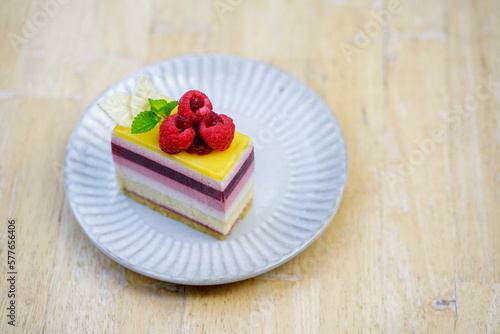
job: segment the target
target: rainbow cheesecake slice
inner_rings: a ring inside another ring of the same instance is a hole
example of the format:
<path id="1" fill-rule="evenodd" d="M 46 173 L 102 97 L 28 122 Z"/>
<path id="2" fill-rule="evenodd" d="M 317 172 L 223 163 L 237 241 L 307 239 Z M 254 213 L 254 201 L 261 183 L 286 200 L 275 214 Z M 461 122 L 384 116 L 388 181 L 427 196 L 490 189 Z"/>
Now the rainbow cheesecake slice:
<path id="1" fill-rule="evenodd" d="M 156 88 L 144 74 L 136 83 L 131 95 L 120 93 L 98 103 L 100 108 L 117 124 L 112 133 L 111 146 L 117 181 L 119 189 L 136 201 L 189 226 L 219 239 L 225 239 L 237 223 L 249 209 L 253 198 L 254 180 L 254 151 L 251 138 L 236 131 L 233 120 L 228 116 L 214 112 L 211 102 L 203 92 L 193 90 L 187 92 L 177 101 L 171 101 L 160 94 Z"/>
<path id="2" fill-rule="evenodd" d="M 130 128 L 116 126 L 112 134 L 111 144 L 118 185 L 123 192 L 138 202 L 142 203 L 159 212 L 219 239 L 225 239 L 239 219 L 243 217 L 250 206 L 253 196 L 254 172 L 254 152 L 251 138 L 236 131 L 230 147 L 224 151 L 214 151 L 208 155 L 200 156 L 183 151 L 174 155 L 163 152 L 158 145 L 159 131 L 158 127 L 144 134 L 131 134 Z"/>

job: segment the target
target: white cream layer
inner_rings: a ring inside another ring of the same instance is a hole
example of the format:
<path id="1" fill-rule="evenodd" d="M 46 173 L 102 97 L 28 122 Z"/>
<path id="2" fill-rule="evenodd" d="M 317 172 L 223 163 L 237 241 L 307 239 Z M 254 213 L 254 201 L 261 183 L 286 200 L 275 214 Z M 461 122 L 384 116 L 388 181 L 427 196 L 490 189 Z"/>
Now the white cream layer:
<path id="1" fill-rule="evenodd" d="M 195 197 L 187 195 L 175 190 L 174 188 L 168 187 L 140 173 L 119 164 L 115 164 L 116 172 L 127 180 L 128 179 L 155 190 L 180 202 L 189 207 L 192 207 L 218 220 L 225 221 L 234 215 L 234 211 L 235 211 L 246 194 L 253 185 L 254 182 L 253 167 L 247 171 L 253 173 L 247 178 L 242 178 L 241 182 L 245 182 L 245 184 L 239 186 L 234 191 L 240 190 L 238 194 L 232 194 L 232 196 L 236 195 L 236 196 L 229 206 L 225 207 L 225 211 L 216 210 L 211 207 L 210 204 L 203 200 L 208 197 L 201 193 Z M 135 191 L 137 190 L 124 185 L 130 191 L 136 192 L 140 195 L 148 199 L 149 199 L 146 193 Z M 189 212 L 178 212 L 190 218 L 195 219 L 189 216 Z M 176 210 L 176 208 L 171 209 Z"/>

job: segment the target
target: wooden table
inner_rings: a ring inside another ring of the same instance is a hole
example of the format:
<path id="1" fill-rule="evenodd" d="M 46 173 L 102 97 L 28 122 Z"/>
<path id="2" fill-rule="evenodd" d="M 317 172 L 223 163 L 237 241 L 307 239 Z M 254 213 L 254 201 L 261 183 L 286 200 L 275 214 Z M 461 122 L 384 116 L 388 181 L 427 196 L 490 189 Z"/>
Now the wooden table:
<path id="1" fill-rule="evenodd" d="M 8 305 L 8 219 L 15 219 L 16 239 L 16 328 L 18 333 L 238 333 L 415 332 L 500 333 L 500 1 L 342 0 L 316 1 L 219 0 L 207 1 L 46 1 L 5 1 L 0 2 L 0 123 L 1 333 L 11 333 L 15 329 L 7 324 Z M 295 75 L 322 96 L 335 113 L 346 137 L 349 159 L 349 180 L 340 210 L 321 238 L 290 262 L 262 276 L 234 284 L 206 287 L 179 286 L 144 277 L 119 266 L 101 253 L 82 232 L 66 201 L 62 179 L 62 164 L 68 139 L 76 122 L 93 99 L 113 82 L 146 64 L 177 55 L 201 52 L 227 53 L 269 62 Z"/>

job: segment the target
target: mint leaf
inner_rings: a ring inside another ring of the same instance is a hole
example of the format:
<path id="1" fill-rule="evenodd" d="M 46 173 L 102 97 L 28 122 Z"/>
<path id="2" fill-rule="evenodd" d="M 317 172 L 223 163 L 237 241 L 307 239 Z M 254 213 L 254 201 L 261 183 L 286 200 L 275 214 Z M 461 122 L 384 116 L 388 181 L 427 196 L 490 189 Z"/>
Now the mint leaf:
<path id="1" fill-rule="evenodd" d="M 146 133 L 152 129 L 163 119 L 169 116 L 174 108 L 178 106 L 178 101 L 174 101 L 168 102 L 163 99 L 156 100 L 148 99 L 151 109 L 151 110 L 144 111 L 138 114 L 134 119 L 131 126 L 131 134 L 137 134 Z"/>
<path id="2" fill-rule="evenodd" d="M 155 112 L 151 111 L 143 111 L 136 116 L 133 121 L 131 127 L 131 133 L 134 134 L 146 133 L 155 127 L 161 119 Z"/>
<path id="3" fill-rule="evenodd" d="M 166 107 L 168 102 L 166 100 L 162 99 L 157 100 L 149 99 L 148 100 L 151 107 L 151 111 L 152 111 L 158 114 L 162 112 Z"/>
<path id="4" fill-rule="evenodd" d="M 179 102 L 177 101 L 170 101 L 169 103 L 168 101 L 165 111 L 165 117 L 168 117 L 171 113 L 178 105 Z"/>
<path id="5" fill-rule="evenodd" d="M 174 101 L 166 102 L 168 101 L 162 99 L 158 100 L 148 99 L 149 102 L 151 107 L 151 111 L 155 112 L 158 116 L 165 118 L 169 116 L 174 108 L 178 105 L 178 101 Z"/>

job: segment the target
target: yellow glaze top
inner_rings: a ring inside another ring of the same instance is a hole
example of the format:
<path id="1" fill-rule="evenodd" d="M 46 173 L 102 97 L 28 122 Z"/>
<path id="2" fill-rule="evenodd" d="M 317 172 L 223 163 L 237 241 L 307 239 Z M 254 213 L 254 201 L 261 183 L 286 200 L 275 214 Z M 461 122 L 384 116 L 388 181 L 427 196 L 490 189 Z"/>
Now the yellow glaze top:
<path id="1" fill-rule="evenodd" d="M 167 154 L 160 149 L 159 144 L 159 129 L 161 122 L 156 127 L 147 133 L 139 134 L 131 134 L 131 128 L 124 127 L 117 125 L 113 131 L 114 135 L 133 142 L 159 154 L 217 180 L 222 181 L 237 161 L 241 155 L 247 148 L 251 141 L 250 137 L 236 131 L 232 144 L 227 150 L 223 151 L 215 150 L 211 153 L 203 156 L 199 156 L 195 154 L 191 154 L 184 151 L 174 155 Z"/>

